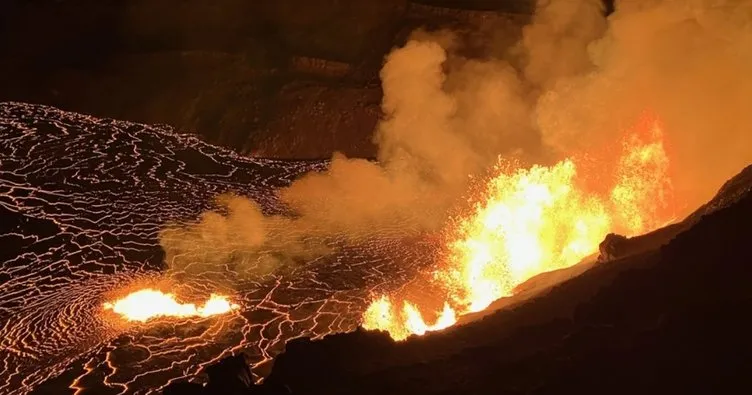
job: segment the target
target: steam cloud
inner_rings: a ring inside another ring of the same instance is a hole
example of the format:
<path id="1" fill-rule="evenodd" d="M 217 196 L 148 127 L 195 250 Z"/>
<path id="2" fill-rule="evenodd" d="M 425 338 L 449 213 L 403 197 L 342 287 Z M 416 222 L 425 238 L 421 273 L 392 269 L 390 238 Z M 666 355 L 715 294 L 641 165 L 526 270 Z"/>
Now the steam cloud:
<path id="1" fill-rule="evenodd" d="M 464 33 L 417 31 L 405 45 L 389 54 L 382 70 L 384 117 L 373 137 L 379 146 L 378 163 L 335 155 L 327 172 L 306 175 L 279 193 L 293 216 L 264 216 L 255 203 L 237 195 L 218 198 L 219 211 L 206 213 L 197 224 L 165 228 L 161 238 L 171 269 L 189 272 L 206 270 L 206 265 L 228 265 L 238 272 L 266 272 L 285 262 L 327 253 L 333 237 L 355 242 L 367 237 L 401 237 L 440 229 L 470 186 L 473 176 L 482 176 L 501 156 L 512 157 L 523 163 L 547 163 L 591 147 L 618 144 L 618 138 L 646 110 L 658 115 L 664 124 L 676 193 L 686 204 L 679 212 L 684 214 L 712 195 L 722 182 L 751 161 L 752 91 L 752 0 L 626 0 L 616 3 L 615 12 L 606 19 L 601 0 L 541 0 L 530 24 L 524 28 L 519 42 L 504 46 L 490 36 L 481 46 L 481 56 L 464 56 L 471 44 Z"/>

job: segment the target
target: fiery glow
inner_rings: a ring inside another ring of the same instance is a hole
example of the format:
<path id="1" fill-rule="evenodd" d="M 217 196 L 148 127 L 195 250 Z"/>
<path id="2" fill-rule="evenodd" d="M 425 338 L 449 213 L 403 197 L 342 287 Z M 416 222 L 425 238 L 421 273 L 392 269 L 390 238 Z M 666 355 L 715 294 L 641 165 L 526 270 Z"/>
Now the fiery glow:
<path id="1" fill-rule="evenodd" d="M 379 329 L 383 330 L 389 328 L 390 335 L 397 340 L 401 340 L 412 334 L 422 335 L 428 332 L 444 329 L 455 324 L 457 319 L 455 310 L 450 307 L 448 303 L 445 303 L 443 310 L 439 313 L 438 318 L 433 325 L 426 324 L 421 313 L 416 306 L 409 302 L 404 301 L 401 317 L 405 318 L 401 322 L 393 314 L 393 308 L 391 300 L 387 296 L 382 296 L 371 304 L 364 315 L 363 326 L 366 329 Z"/>
<path id="2" fill-rule="evenodd" d="M 458 231 L 459 239 L 450 245 L 450 269 L 437 274 L 449 285 L 453 302 L 469 313 L 485 309 L 491 302 L 508 295 L 515 286 L 536 274 L 572 265 L 596 249 L 599 243 L 610 228 L 610 219 L 602 202 L 586 196 L 573 185 L 576 169 L 572 161 L 567 160 L 550 167 L 535 166 L 528 170 L 520 170 L 510 175 L 502 174 L 491 181 L 488 193 L 490 197 L 488 201 L 478 206 L 473 217 L 461 223 Z"/>
<path id="3" fill-rule="evenodd" d="M 610 192 L 610 199 L 616 209 L 615 214 L 622 227 L 619 231 L 631 235 L 639 234 L 665 224 L 667 217 L 665 210 L 669 205 L 670 196 L 672 188 L 668 175 L 669 159 L 665 151 L 662 141 L 662 131 L 658 122 L 654 121 L 644 127 L 637 130 L 643 132 L 632 134 L 623 142 L 623 150 L 624 154 L 620 157 L 618 165 L 618 182 Z"/>
<path id="4" fill-rule="evenodd" d="M 232 303 L 224 296 L 212 294 L 203 306 L 198 307 L 194 304 L 190 303 L 183 304 L 178 302 L 173 294 L 165 293 L 152 289 L 144 289 L 132 293 L 127 296 L 112 303 L 104 303 L 104 309 L 114 311 L 127 320 L 144 322 L 157 317 L 205 317 L 227 313 L 239 307 L 238 305 Z"/>
<path id="5" fill-rule="evenodd" d="M 444 265 L 434 273 L 434 279 L 440 286 L 445 307 L 433 325 L 426 324 L 418 307 L 404 300 L 402 312 L 395 311 L 393 299 L 384 295 L 373 301 L 362 318 L 363 328 L 388 331 L 395 340 L 401 340 L 413 334 L 422 335 L 429 331 L 443 329 L 454 324 L 457 316 L 486 309 L 494 300 L 511 295 L 516 286 L 540 273 L 572 266 L 596 251 L 599 244 L 610 230 L 633 235 L 652 229 L 666 222 L 664 214 L 671 188 L 668 178 L 668 158 L 664 149 L 660 125 L 653 121 L 631 133 L 625 140 L 620 155 L 613 164 L 612 187 L 606 192 L 593 192 L 581 184 L 575 159 L 567 159 L 548 167 L 513 168 L 512 164 L 503 162 L 497 166 L 496 176 L 489 181 L 484 194 L 470 215 L 457 221 L 451 230 Z"/>

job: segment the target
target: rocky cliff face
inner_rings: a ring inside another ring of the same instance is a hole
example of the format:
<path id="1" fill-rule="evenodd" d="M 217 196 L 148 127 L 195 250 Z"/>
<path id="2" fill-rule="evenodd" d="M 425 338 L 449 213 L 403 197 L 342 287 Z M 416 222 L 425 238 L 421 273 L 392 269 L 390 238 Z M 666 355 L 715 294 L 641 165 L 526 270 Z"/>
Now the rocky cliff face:
<path id="1" fill-rule="evenodd" d="M 370 157 L 375 155 L 371 134 L 379 116 L 380 89 L 377 75 L 386 53 L 416 27 L 487 23 L 499 17 L 518 22 L 525 19 L 530 7 L 519 8 L 520 3 L 503 0 L 462 2 L 440 1 L 373 0 L 360 2 L 284 0 L 274 2 L 174 0 L 61 0 L 9 1 L 0 6 L 0 25 L 4 33 L 0 39 L 0 99 L 44 103 L 79 112 L 149 123 L 167 123 L 183 130 L 196 132 L 209 141 L 259 155 L 290 158 L 329 157 L 334 150 L 353 156 Z"/>

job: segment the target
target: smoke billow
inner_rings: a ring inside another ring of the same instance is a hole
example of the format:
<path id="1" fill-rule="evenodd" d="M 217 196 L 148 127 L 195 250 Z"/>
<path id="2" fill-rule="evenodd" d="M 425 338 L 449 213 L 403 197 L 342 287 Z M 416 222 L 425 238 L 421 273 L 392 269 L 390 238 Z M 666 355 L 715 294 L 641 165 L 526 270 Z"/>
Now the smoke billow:
<path id="1" fill-rule="evenodd" d="M 750 139 L 752 82 L 746 75 L 752 68 L 752 0 L 627 0 L 619 2 L 607 20 L 601 0 L 541 0 L 531 23 L 523 28 L 520 41 L 503 49 L 492 38 L 484 43 L 490 56 L 466 56 L 463 33 L 417 31 L 405 45 L 389 53 L 382 70 L 384 118 L 373 135 L 379 147 L 378 163 L 335 154 L 327 172 L 308 174 L 278 193 L 291 214 L 287 216 L 264 216 L 254 202 L 235 196 L 220 197 L 218 211 L 206 213 L 196 225 L 166 228 L 161 239 L 171 267 L 178 270 L 205 270 L 205 264 L 222 264 L 253 271 L 329 252 L 332 239 L 357 242 L 370 237 L 401 237 L 440 230 L 477 175 L 481 176 L 502 157 L 516 158 L 521 163 L 547 163 L 589 148 L 617 144 L 621 134 L 647 110 L 660 118 L 664 127 L 677 195 L 686 203 L 681 215 L 709 197 L 722 182 L 752 160 Z"/>
<path id="2" fill-rule="evenodd" d="M 728 0 L 716 1 L 694 0 L 634 1 L 616 2 L 616 11 L 609 19 L 608 30 L 587 48 L 595 70 L 557 81 L 554 87 L 541 96 L 536 109 L 538 126 L 545 140 L 565 153 L 589 145 L 602 144 L 633 123 L 637 113 L 647 110 L 657 115 L 664 125 L 676 192 L 690 209 L 710 197 L 724 181 L 752 160 L 752 146 L 749 142 L 752 123 L 752 114 L 747 109 L 752 96 L 752 84 L 745 72 L 752 69 L 752 2 L 748 0 Z"/>

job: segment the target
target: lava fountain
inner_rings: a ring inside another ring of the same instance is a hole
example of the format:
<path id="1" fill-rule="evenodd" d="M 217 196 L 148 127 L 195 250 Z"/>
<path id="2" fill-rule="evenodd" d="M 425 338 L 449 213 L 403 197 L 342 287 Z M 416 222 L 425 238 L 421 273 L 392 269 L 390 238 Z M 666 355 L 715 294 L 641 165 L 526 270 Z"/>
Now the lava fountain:
<path id="1" fill-rule="evenodd" d="M 179 318 L 200 317 L 208 317 L 227 313 L 240 307 L 236 304 L 232 303 L 224 296 L 212 294 L 202 306 L 197 306 L 192 303 L 181 303 L 177 301 L 175 295 L 152 289 L 144 289 L 132 293 L 117 301 L 104 303 L 103 308 L 117 313 L 126 320 L 144 322 L 157 317 L 175 317 Z"/>
<path id="2" fill-rule="evenodd" d="M 538 274 L 571 266 L 593 253 L 610 230 L 633 236 L 670 222 L 668 211 L 672 185 L 668 178 L 668 157 L 664 148 L 662 128 L 656 119 L 642 122 L 624 138 L 620 153 L 608 155 L 612 160 L 596 160 L 595 165 L 578 167 L 578 160 L 573 158 L 563 160 L 551 166 L 536 166 L 521 168 L 513 163 L 501 161 L 470 214 L 456 220 L 446 232 L 447 240 L 443 261 L 429 279 L 441 293 L 437 297 L 444 300 L 444 309 L 435 313 L 436 320 L 434 325 L 426 324 L 420 309 L 411 301 L 401 300 L 402 310 L 395 308 L 398 298 L 383 295 L 373 301 L 362 317 L 363 328 L 387 331 L 393 339 L 399 340 L 452 326 L 459 315 L 484 310 L 495 300 L 512 295 L 516 286 Z M 596 187 L 588 187 L 586 180 L 595 181 Z"/>

